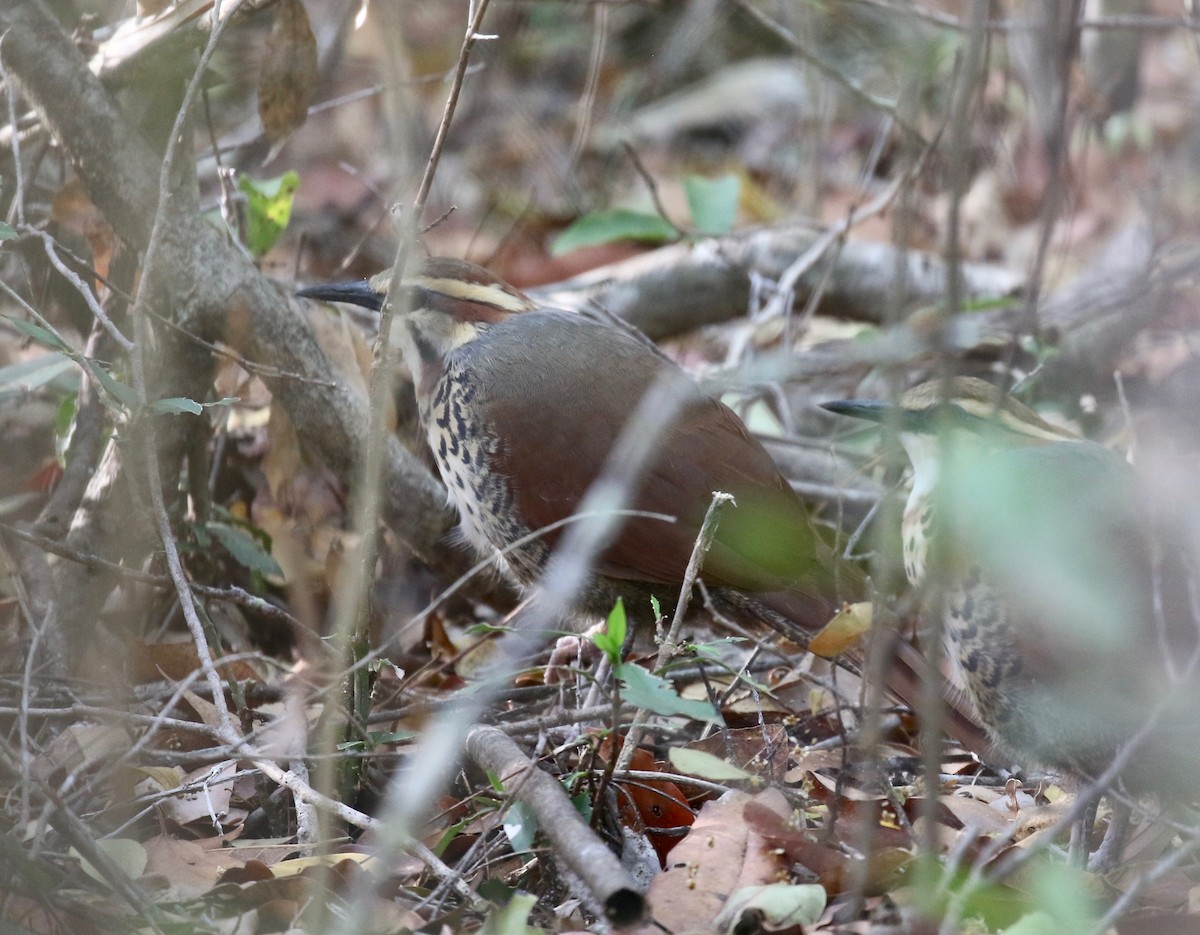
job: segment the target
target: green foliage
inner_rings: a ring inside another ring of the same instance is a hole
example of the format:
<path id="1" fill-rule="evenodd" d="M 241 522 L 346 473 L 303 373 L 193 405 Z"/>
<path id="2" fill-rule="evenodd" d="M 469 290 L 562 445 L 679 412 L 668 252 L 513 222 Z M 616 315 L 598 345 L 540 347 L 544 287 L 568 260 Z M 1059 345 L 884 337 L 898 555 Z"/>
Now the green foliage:
<path id="1" fill-rule="evenodd" d="M 199 539 L 206 533 L 210 535 L 242 566 L 264 577 L 278 579 L 283 577 L 282 569 L 258 539 L 243 528 L 222 522 L 208 522 L 196 527 Z"/>
<path id="2" fill-rule="evenodd" d="M 277 241 L 289 222 L 295 193 L 299 185 L 299 175 L 293 170 L 273 179 L 256 180 L 244 175 L 238 178 L 238 188 L 247 198 L 246 217 L 247 221 L 246 244 L 255 257 L 263 257 Z"/>
<path id="3" fill-rule="evenodd" d="M 609 615 L 604 632 L 592 633 L 592 639 L 597 648 L 601 650 L 614 668 L 620 664 L 621 656 L 621 650 L 625 642 L 627 631 L 627 617 L 622 601 L 619 597 Z"/>
<path id="4" fill-rule="evenodd" d="M 0 367 L 0 401 L 19 396 L 39 388 L 55 380 L 64 374 L 72 371 L 75 365 L 71 358 L 59 352 L 54 352 Z"/>
<path id="5" fill-rule="evenodd" d="M 684 188 L 694 225 L 698 233 L 708 236 L 724 235 L 732 230 L 736 219 L 740 195 L 740 179 L 734 175 L 726 175 L 713 179 L 696 175 L 689 175 L 684 178 Z"/>
<path id="6" fill-rule="evenodd" d="M 86 362 L 88 367 L 109 395 L 127 409 L 134 409 L 138 403 L 135 391 L 127 385 L 115 379 L 104 364 L 87 357 Z"/>
<path id="7" fill-rule="evenodd" d="M 206 408 L 220 406 L 227 406 L 240 400 L 235 397 L 229 397 L 206 403 L 199 403 L 186 397 L 171 397 L 158 400 L 148 406 L 152 412 L 177 415 L 186 413 L 198 415 Z"/>
<path id="8" fill-rule="evenodd" d="M 419 735 L 415 730 L 398 730 L 396 731 L 384 731 L 368 732 L 365 738 L 347 741 L 337 744 L 335 748 L 341 751 L 356 751 L 360 752 L 371 751 L 383 744 L 400 743 L 412 740 Z"/>
<path id="9" fill-rule="evenodd" d="M 579 248 L 629 240 L 646 243 L 665 243 L 679 238 L 681 232 L 661 215 L 627 209 L 611 209 L 587 214 L 577 219 L 556 238 L 551 249 L 552 255 L 558 256 Z M 690 174 L 684 178 L 683 183 L 693 225 L 697 234 L 704 236 L 718 236 L 733 230 L 740 198 L 741 184 L 738 176 L 728 175 L 713 179 Z"/>
<path id="10" fill-rule="evenodd" d="M 681 715 L 699 720 L 723 723 L 723 719 L 712 703 L 706 700 L 694 700 L 682 698 L 669 681 L 653 674 L 644 668 L 633 663 L 622 663 L 614 667 L 614 674 L 625 686 L 623 696 L 630 703 L 663 716 Z"/>
<path id="11" fill-rule="evenodd" d="M 754 777 L 745 770 L 715 755 L 695 749 L 673 747 L 669 751 L 669 761 L 674 768 L 687 775 L 722 783 L 749 781 Z"/>
<path id="12" fill-rule="evenodd" d="M 32 338 L 40 344 L 53 350 L 68 353 L 72 350 L 66 343 L 53 332 L 37 324 L 15 317 L 5 315 L 0 317 L 3 318 L 15 328 Z"/>
<path id="13" fill-rule="evenodd" d="M 624 209 L 612 209 L 587 214 L 577 219 L 556 238 L 551 249 L 552 255 L 559 256 L 580 248 L 627 240 L 656 244 L 672 241 L 677 235 L 676 229 L 667 221 L 658 215 Z"/>
<path id="14" fill-rule="evenodd" d="M 522 802 L 514 801 L 507 810 L 503 822 L 503 829 L 515 854 L 530 851 L 538 828 L 536 816 L 530 808 Z"/>
<path id="15" fill-rule="evenodd" d="M 514 893 L 505 905 L 490 915 L 481 930 L 481 935 L 525 935 L 533 930 L 528 926 L 528 918 L 537 901 L 536 897 L 527 893 Z"/>

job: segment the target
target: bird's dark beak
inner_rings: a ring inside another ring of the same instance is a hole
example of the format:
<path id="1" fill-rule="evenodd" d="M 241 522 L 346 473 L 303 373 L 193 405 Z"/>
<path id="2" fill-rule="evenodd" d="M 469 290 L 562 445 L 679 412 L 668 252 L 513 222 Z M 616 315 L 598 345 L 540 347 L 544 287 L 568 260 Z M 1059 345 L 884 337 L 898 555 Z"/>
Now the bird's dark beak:
<path id="1" fill-rule="evenodd" d="M 373 288 L 367 279 L 354 282 L 320 284 L 300 290 L 294 294 L 300 297 L 350 304 L 377 311 L 382 308 L 384 296 Z"/>
<path id="2" fill-rule="evenodd" d="M 821 408 L 834 413 L 881 423 L 890 421 L 896 408 L 893 404 L 880 400 L 835 400 L 826 402 L 820 404 Z"/>

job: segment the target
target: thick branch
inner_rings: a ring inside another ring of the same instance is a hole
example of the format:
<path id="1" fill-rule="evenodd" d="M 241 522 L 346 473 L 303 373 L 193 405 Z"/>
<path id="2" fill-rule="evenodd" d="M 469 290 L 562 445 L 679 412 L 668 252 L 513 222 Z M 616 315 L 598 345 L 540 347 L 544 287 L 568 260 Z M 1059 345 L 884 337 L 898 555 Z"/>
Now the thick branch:
<path id="1" fill-rule="evenodd" d="M 536 291 L 537 297 L 561 307 L 579 308 L 593 301 L 627 320 L 655 340 L 743 314 L 751 301 L 751 271 L 773 280 L 822 236 L 823 229 L 802 222 L 735 232 L 721 238 L 671 245 Z M 879 324 L 889 309 L 896 307 L 898 252 L 889 245 L 849 241 L 831 251 L 834 268 L 818 311 Z M 909 250 L 904 256 L 907 266 L 905 278 L 909 301 L 916 306 L 941 302 L 945 296 L 947 277 L 944 261 L 929 253 Z M 1005 268 L 987 264 L 964 264 L 962 273 L 967 298 L 991 298 L 1015 295 L 1023 286 L 1022 276 Z M 825 263 L 816 263 L 797 284 L 797 302 L 823 279 Z"/>
<path id="2" fill-rule="evenodd" d="M 174 216 L 159 260 L 171 274 L 155 278 L 172 284 L 170 294 L 156 297 L 156 306 L 171 313 L 177 323 L 206 339 L 226 342 L 252 360 L 307 379 L 269 378 L 271 389 L 287 411 L 306 449 L 332 468 L 343 482 L 352 486 L 365 439 L 366 403 L 334 372 L 291 300 L 269 281 L 213 227 L 197 217 Z M 124 240 L 140 250 L 145 247 L 157 200 L 155 183 L 162 163 L 87 67 L 82 56 L 37 0 L 19 0 L 0 9 L 1 55 L 67 153 L 93 199 Z M 438 547 L 451 522 L 441 485 L 394 439 L 390 445 L 384 518 L 417 554 L 448 575 L 464 568 L 465 560 Z"/>

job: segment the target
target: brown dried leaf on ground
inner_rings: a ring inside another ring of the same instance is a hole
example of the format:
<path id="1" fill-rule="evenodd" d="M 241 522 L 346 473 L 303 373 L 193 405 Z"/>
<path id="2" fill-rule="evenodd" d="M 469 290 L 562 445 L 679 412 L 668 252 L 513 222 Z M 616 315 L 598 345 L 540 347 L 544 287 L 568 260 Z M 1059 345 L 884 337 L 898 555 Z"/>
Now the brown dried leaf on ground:
<path id="1" fill-rule="evenodd" d="M 772 812 L 781 824 L 790 819 L 791 809 L 779 791 L 770 790 L 754 797 L 738 791 L 702 807 L 689 835 L 671 852 L 671 866 L 653 880 L 646 895 L 654 925 L 646 925 L 635 932 L 670 931 L 679 934 L 713 931 L 716 918 L 732 894 L 745 887 L 776 882 L 785 875 L 787 869 L 780 857 L 747 821 L 746 810 L 753 802 Z"/>

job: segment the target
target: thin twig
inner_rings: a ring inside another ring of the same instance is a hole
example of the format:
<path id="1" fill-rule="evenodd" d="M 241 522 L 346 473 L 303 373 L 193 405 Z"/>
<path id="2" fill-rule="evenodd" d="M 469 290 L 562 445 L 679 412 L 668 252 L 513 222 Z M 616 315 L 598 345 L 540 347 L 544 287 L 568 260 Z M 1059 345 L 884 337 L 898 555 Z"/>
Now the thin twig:
<path id="1" fill-rule="evenodd" d="M 657 182 L 645 166 L 633 145 L 627 140 L 621 140 L 620 144 L 635 171 L 642 179 L 647 188 L 653 205 L 658 216 L 673 228 L 678 239 L 686 236 L 687 232 L 674 223 L 667 212 L 661 196 Z"/>
<path id="2" fill-rule="evenodd" d="M 733 496 L 727 492 L 713 491 L 711 501 L 694 543 L 685 572 L 671 625 L 661 642 L 656 660 L 655 671 L 661 671 L 676 651 L 680 631 L 704 560 L 715 536 L 722 510 L 731 503 L 736 504 Z M 621 750 L 615 761 L 615 769 L 622 770 L 628 769 L 644 734 L 648 716 L 646 711 L 638 711 L 626 733 Z"/>
<path id="3" fill-rule="evenodd" d="M 572 169 L 576 166 L 590 135 L 593 113 L 597 97 L 609 31 L 609 8 L 607 3 L 598 3 L 593 8 L 593 34 L 587 74 L 583 94 L 577 108 L 579 114 L 574 137 L 570 149 L 569 165 Z"/>

